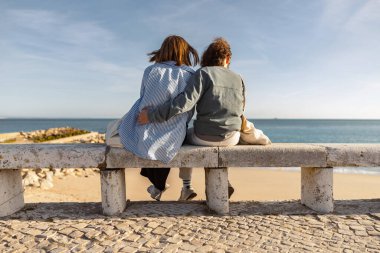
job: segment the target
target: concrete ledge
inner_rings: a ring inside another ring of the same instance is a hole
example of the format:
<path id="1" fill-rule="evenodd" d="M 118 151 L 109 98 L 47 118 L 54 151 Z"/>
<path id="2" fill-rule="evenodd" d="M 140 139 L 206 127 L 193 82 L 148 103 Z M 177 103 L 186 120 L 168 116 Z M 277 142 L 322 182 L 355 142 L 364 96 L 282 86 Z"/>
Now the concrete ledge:
<path id="1" fill-rule="evenodd" d="M 18 211 L 24 207 L 24 198 L 23 193 L 24 191 L 22 183 L 21 170 L 0 170 L 0 218 L 14 213 Z"/>
<path id="2" fill-rule="evenodd" d="M 278 143 L 266 146 L 242 145 L 231 147 L 206 147 L 185 145 L 168 165 L 161 162 L 142 159 L 121 148 L 109 147 L 106 153 L 106 145 L 100 144 L 0 144 L 0 169 L 41 168 L 47 167 L 58 168 L 76 168 L 80 167 L 115 168 L 144 167 L 209 167 L 213 168 L 222 167 L 338 167 L 380 167 L 380 144 L 309 144 Z"/>
<path id="3" fill-rule="evenodd" d="M 318 212 L 327 213 L 332 212 L 334 207 L 333 198 L 333 170 L 325 168 L 309 168 L 301 167 L 301 203 Z"/>
<path id="4" fill-rule="evenodd" d="M 100 144 L 38 144 L 0 145 L 0 172 L 5 175 L 0 180 L 0 202 L 8 205 L 0 215 L 8 215 L 20 209 L 23 205 L 23 197 L 19 193 L 21 182 L 21 176 L 20 171 L 9 169 L 34 168 L 75 168 L 82 167 L 89 168 L 94 167 L 101 168 L 102 200 L 103 210 L 105 214 L 111 215 L 123 212 L 126 203 L 124 168 L 139 167 L 206 167 L 206 188 L 207 202 L 211 210 L 221 214 L 229 213 L 228 188 L 228 167 L 302 167 L 301 174 L 302 187 L 301 202 L 312 209 L 321 212 L 333 212 L 333 172 L 330 168 L 337 166 L 345 166 L 380 167 L 380 144 L 302 144 L 280 143 L 266 146 L 203 147 L 199 146 L 183 146 L 178 154 L 168 165 L 161 162 L 142 159 L 125 150 L 124 148 L 110 147 Z M 4 182 L 12 182 L 17 180 L 18 183 L 5 184 Z M 9 191 L 12 195 L 8 196 Z M 17 186 L 13 189 L 13 185 Z"/>
<path id="5" fill-rule="evenodd" d="M 12 145 L 0 145 L 0 169 L 40 168 L 88 168 L 95 168 L 100 167 L 105 164 L 105 156 L 106 146 L 99 144 L 18 144 Z"/>
<path id="6" fill-rule="evenodd" d="M 219 167 L 326 167 L 326 158 L 327 154 L 325 148 L 311 144 L 276 143 L 278 144 L 274 144 L 265 146 L 247 145 L 240 145 L 232 147 L 219 147 Z"/>
<path id="7" fill-rule="evenodd" d="M 107 215 L 113 215 L 122 213 L 126 207 L 126 194 L 125 173 L 125 169 L 105 170 L 101 170 L 101 187 L 102 205 L 103 213 Z"/>
<path id="8" fill-rule="evenodd" d="M 319 146 L 326 148 L 327 154 L 327 165 L 330 167 L 344 166 L 347 167 L 380 167 L 380 144 L 323 144 Z"/>
<path id="9" fill-rule="evenodd" d="M 153 167 L 218 167 L 218 147 L 208 147 L 192 146 L 186 145 L 181 148 L 179 153 L 175 157 L 168 165 L 159 161 L 155 161 L 143 159 L 136 156 L 122 148 L 111 147 L 107 155 L 106 164 L 107 162 L 107 168 L 130 168 Z"/>

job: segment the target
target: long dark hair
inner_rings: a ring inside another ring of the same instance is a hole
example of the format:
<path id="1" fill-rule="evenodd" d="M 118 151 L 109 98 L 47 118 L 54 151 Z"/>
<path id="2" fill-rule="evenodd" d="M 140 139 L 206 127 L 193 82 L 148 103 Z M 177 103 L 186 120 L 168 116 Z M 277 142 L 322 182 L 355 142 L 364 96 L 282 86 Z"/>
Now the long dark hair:
<path id="1" fill-rule="evenodd" d="M 160 49 L 154 51 L 148 54 L 149 57 L 151 55 L 150 62 L 154 62 L 175 61 L 177 66 L 185 65 L 190 66 L 196 66 L 199 62 L 199 57 L 197 51 L 191 46 L 181 36 L 171 35 L 166 38 L 163 42 Z"/>

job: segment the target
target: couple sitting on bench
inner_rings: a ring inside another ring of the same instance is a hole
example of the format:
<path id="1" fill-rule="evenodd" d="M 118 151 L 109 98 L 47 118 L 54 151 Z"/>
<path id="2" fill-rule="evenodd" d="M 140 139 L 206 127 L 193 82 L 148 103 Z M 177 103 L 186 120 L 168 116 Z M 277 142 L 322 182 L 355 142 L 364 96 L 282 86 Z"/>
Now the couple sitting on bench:
<path id="1" fill-rule="evenodd" d="M 199 61 L 198 52 L 181 37 L 177 36 L 169 36 L 163 42 L 160 49 L 150 53 L 150 61 L 155 63 L 145 69 L 140 90 L 140 97 L 125 116 L 120 120 L 110 123 L 107 129 L 106 140 L 108 145 L 112 145 L 113 139 L 129 151 L 142 158 L 169 163 L 178 152 L 183 143 L 204 146 L 233 146 L 239 143 L 246 144 L 269 144 L 270 140 L 259 130 L 254 128 L 253 124 L 245 119 L 243 115 L 245 100 L 245 89 L 243 80 L 240 76 L 229 69 L 232 54 L 229 43 L 224 38 L 217 38 L 207 47 L 202 56 L 200 64 L 201 68 L 195 71 L 190 67 L 198 65 Z M 163 192 L 167 189 L 166 180 L 171 168 L 142 168 L 140 174 L 148 178 L 153 185 L 149 186 L 147 190 L 152 198 L 159 201 Z M 179 200 L 184 201 L 190 200 L 197 196 L 191 184 L 192 168 L 180 168 L 179 177 L 184 181 Z M 187 127 L 196 109 L 196 116 L 192 128 Z M 235 190 L 229 183 L 229 198 Z"/>

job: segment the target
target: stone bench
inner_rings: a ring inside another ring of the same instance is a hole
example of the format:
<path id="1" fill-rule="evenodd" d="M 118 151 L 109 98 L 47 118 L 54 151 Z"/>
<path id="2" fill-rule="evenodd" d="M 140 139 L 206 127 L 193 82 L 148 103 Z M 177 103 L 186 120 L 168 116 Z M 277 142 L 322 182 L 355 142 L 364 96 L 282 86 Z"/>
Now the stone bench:
<path id="1" fill-rule="evenodd" d="M 279 143 L 266 146 L 203 147 L 197 146 L 183 146 L 175 158 L 168 164 L 139 158 L 121 148 L 110 147 L 100 144 L 40 144 L 0 145 L 0 217 L 11 214 L 19 210 L 24 206 L 23 189 L 21 175 L 21 168 L 99 168 L 101 173 L 102 205 L 104 214 L 113 215 L 124 211 L 126 204 L 125 177 L 125 168 L 158 167 L 205 167 L 206 202 L 210 209 L 220 214 L 225 214 L 229 213 L 228 188 L 228 167 L 301 167 L 301 203 L 316 211 L 324 213 L 333 212 L 333 167 L 380 167 L 380 144 L 301 144 Z"/>

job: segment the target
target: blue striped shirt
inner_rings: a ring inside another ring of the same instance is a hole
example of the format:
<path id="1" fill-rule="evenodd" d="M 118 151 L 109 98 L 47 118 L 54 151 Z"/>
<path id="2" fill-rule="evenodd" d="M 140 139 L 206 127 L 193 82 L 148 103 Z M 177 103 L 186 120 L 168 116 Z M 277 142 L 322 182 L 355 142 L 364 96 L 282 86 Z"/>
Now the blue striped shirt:
<path id="1" fill-rule="evenodd" d="M 172 160 L 179 150 L 186 135 L 186 126 L 188 121 L 192 116 L 192 112 L 183 113 L 165 122 L 159 123 L 152 123 L 140 126 L 137 122 L 138 113 L 145 107 L 155 107 L 175 97 L 185 89 L 188 80 L 195 71 L 186 65 L 176 66 L 174 61 L 167 62 L 157 63 L 150 66 L 145 69 L 141 86 L 140 97 L 135 103 L 127 114 L 123 118 L 119 130 L 120 139 L 125 149 L 142 158 L 153 160 L 158 160 L 167 163 Z"/>

